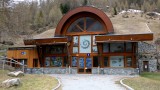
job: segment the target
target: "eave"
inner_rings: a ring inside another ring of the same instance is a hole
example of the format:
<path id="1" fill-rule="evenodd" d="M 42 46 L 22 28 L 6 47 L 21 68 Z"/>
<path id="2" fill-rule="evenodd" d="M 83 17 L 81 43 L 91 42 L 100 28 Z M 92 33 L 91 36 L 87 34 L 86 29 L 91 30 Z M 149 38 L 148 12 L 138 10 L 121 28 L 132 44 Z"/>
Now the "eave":
<path id="1" fill-rule="evenodd" d="M 55 37 L 57 38 L 50 38 L 36 39 L 28 39 L 24 40 L 24 44 L 27 45 L 45 45 L 58 44 L 63 44 L 67 43 L 67 38 L 63 37 L 65 38 L 60 37 L 60 38 Z"/>
<path id="2" fill-rule="evenodd" d="M 103 35 L 97 36 L 95 37 L 96 41 L 96 42 L 100 43 L 107 42 L 132 42 L 145 41 L 149 41 L 153 40 L 153 33 L 146 33 L 144 34 L 131 34 L 117 35 Z"/>

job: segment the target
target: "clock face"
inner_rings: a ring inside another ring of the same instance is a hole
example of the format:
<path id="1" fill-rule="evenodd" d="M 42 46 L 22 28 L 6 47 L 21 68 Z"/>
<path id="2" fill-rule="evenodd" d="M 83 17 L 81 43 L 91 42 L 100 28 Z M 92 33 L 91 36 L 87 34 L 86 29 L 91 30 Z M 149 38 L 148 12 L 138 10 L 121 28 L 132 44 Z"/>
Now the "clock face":
<path id="1" fill-rule="evenodd" d="M 90 41 L 85 39 L 83 40 L 82 41 L 81 46 L 83 49 L 87 49 L 90 45 Z"/>

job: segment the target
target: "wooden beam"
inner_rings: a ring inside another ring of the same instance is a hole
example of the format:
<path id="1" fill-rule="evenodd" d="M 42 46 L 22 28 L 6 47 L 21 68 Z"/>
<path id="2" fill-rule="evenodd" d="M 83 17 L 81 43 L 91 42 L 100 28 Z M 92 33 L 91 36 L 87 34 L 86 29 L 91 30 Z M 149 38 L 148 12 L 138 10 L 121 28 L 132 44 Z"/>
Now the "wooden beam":
<path id="1" fill-rule="evenodd" d="M 153 33 L 149 33 L 147 34 L 135 34 L 121 35 L 108 35 L 96 36 L 96 42 L 102 43 L 105 42 L 123 42 L 121 41 L 126 42 L 124 41 L 128 42 L 143 41 L 149 41 L 153 40 Z"/>
<path id="2" fill-rule="evenodd" d="M 32 39 L 24 40 L 24 44 L 27 45 L 41 45 L 54 44 L 58 44 L 67 43 L 67 38 L 46 38 L 42 39 Z"/>

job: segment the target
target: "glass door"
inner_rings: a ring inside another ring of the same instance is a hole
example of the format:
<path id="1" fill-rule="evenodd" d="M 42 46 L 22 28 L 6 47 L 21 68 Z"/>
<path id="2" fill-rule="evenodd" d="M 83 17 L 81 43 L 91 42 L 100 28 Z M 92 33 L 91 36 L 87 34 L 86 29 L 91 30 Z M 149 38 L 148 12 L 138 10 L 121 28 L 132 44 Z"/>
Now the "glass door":
<path id="1" fill-rule="evenodd" d="M 78 61 L 78 73 L 84 73 L 82 74 L 87 73 L 91 73 L 92 71 L 92 58 L 90 57 L 84 58 L 86 57 L 80 57 Z"/>

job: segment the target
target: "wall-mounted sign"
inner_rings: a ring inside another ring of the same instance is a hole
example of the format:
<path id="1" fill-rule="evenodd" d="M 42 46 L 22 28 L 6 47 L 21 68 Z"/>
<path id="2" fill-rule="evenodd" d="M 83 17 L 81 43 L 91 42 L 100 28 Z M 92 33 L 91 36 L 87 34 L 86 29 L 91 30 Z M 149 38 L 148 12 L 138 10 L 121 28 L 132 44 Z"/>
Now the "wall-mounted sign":
<path id="1" fill-rule="evenodd" d="M 91 53 L 91 36 L 87 35 L 89 36 L 80 36 L 80 53 Z"/>
<path id="2" fill-rule="evenodd" d="M 21 55 L 26 55 L 26 52 L 21 52 Z"/>

